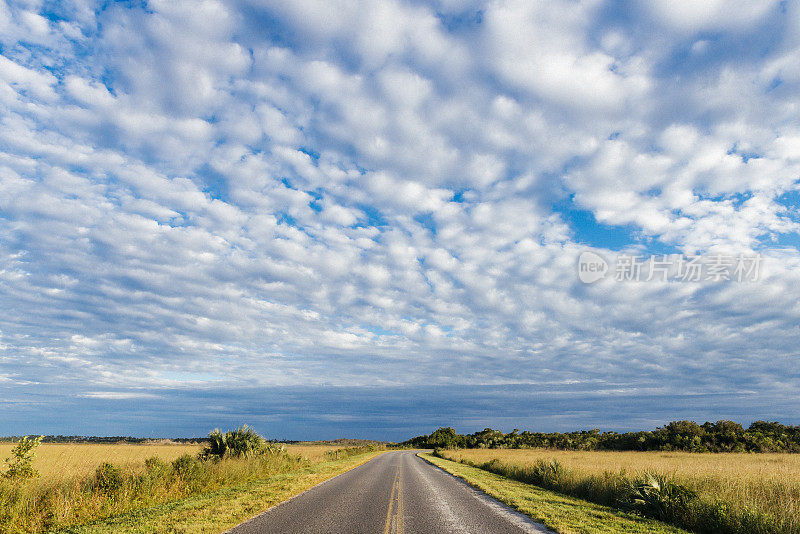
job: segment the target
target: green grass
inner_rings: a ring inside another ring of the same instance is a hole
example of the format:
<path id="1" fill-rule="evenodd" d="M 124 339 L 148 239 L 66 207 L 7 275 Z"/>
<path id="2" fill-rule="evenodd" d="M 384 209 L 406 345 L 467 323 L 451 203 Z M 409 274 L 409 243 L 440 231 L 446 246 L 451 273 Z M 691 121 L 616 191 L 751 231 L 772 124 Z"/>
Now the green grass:
<path id="1" fill-rule="evenodd" d="M 456 476 L 513 508 L 561 534 L 629 533 L 654 534 L 685 534 L 685 531 L 660 522 L 639 517 L 614 509 L 567 496 L 503 477 L 478 468 L 435 457 L 424 453 L 420 457 Z"/>
<path id="2" fill-rule="evenodd" d="M 121 515 L 88 525 L 77 526 L 58 531 L 64 533 L 84 534 L 95 533 L 139 533 L 143 534 L 176 533 L 190 534 L 222 532 L 332 477 L 349 470 L 378 455 L 382 451 L 375 451 L 360 454 L 337 460 L 323 462 L 292 471 L 198 495 Z"/>

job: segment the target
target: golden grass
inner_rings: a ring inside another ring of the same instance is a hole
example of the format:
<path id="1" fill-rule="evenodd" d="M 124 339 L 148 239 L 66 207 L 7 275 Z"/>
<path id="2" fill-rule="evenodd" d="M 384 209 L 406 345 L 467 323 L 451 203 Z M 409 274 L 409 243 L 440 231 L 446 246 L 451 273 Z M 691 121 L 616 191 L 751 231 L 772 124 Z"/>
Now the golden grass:
<path id="1" fill-rule="evenodd" d="M 326 459 L 325 453 L 329 451 L 341 449 L 345 447 L 345 445 L 320 444 L 312 442 L 301 442 L 294 444 L 286 444 L 285 447 L 289 454 L 296 455 L 313 462 L 321 461 Z"/>
<path id="2" fill-rule="evenodd" d="M 128 514 L 119 515 L 97 523 L 73 528 L 69 532 L 75 534 L 205 534 L 224 531 L 262 512 L 267 509 L 304 491 L 323 481 L 355 467 L 384 452 L 379 450 L 333 461 L 321 461 L 302 468 L 219 490 L 215 492 L 206 493 Z"/>
<path id="3" fill-rule="evenodd" d="M 158 456 L 167 463 L 185 454 L 195 455 L 202 450 L 202 445 L 184 444 L 129 444 L 125 443 L 113 444 L 88 444 L 84 443 L 72 444 L 46 443 L 38 447 L 33 466 L 43 478 L 51 480 L 65 479 L 89 474 L 94 472 L 98 466 L 105 461 L 124 468 L 141 463 L 148 457 Z M 299 456 L 312 462 L 322 461 L 327 451 L 341 449 L 345 445 L 318 444 L 311 442 L 303 442 L 295 444 L 286 444 L 286 449 L 289 454 Z M 5 467 L 2 461 L 10 455 L 14 443 L 0 443 L 0 472 Z"/>
<path id="4" fill-rule="evenodd" d="M 184 454 L 196 455 L 203 447 L 199 445 L 175 444 L 88 444 L 84 443 L 74 444 L 44 443 L 37 448 L 34 467 L 43 478 L 54 480 L 70 478 L 89 474 L 94 472 L 98 466 L 104 462 L 110 462 L 121 467 L 125 467 L 142 463 L 147 457 L 158 456 L 168 463 Z M 0 443 L 0 461 L 8 457 L 14 444 L 10 443 Z"/>
<path id="5" fill-rule="evenodd" d="M 564 466 L 584 473 L 625 472 L 632 474 L 649 471 L 673 475 L 678 482 L 694 489 L 702 496 L 712 500 L 718 498 L 738 508 L 748 508 L 772 514 L 776 517 L 793 518 L 800 516 L 800 455 L 787 454 L 709 453 L 611 451 L 563 451 L 543 449 L 471 449 L 444 452 L 446 457 L 456 460 L 465 459 L 480 463 L 486 462 L 496 458 L 507 464 L 530 465 L 539 460 L 556 460 Z"/>
<path id="6" fill-rule="evenodd" d="M 561 534 L 598 534 L 602 533 L 653 534 L 688 534 L 684 530 L 656 521 L 639 517 L 608 507 L 592 503 L 543 489 L 476 468 L 442 459 L 423 453 L 421 457 L 494 497 L 515 509 Z"/>
<path id="7" fill-rule="evenodd" d="M 350 448 L 347 456 L 334 462 L 325 452 L 345 448 L 340 445 L 305 443 L 285 446 L 286 454 L 270 454 L 249 458 L 230 458 L 217 462 L 196 460 L 202 445 L 166 444 L 121 444 L 43 444 L 38 448 L 34 467 L 41 473 L 40 477 L 24 482 L 0 480 L 0 532 L 39 532 L 95 521 L 100 518 L 131 512 L 185 498 L 291 472 L 304 476 L 300 470 L 319 465 L 349 465 L 348 457 L 355 456 L 363 457 L 365 453 L 376 454 L 381 451 Z M 95 471 L 102 462 L 110 462 L 121 469 L 112 489 L 105 489 L 96 485 Z M 145 467 L 145 458 L 160 457 L 165 464 Z M 188 454 L 180 471 L 169 462 Z M 0 453 L 8 456 L 12 445 L 4 443 Z"/>

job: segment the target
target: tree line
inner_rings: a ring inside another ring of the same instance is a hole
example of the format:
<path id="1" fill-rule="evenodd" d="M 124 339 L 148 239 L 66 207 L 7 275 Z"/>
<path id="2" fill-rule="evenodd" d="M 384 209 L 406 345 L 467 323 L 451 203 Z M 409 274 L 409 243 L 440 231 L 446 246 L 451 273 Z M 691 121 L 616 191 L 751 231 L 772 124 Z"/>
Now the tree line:
<path id="1" fill-rule="evenodd" d="M 567 450 L 665 451 L 710 452 L 800 452 L 800 426 L 784 425 L 778 422 L 755 421 L 745 429 L 741 424 L 726 420 L 699 424 L 694 421 L 672 421 L 651 431 L 619 432 L 608 431 L 602 432 L 598 429 L 560 433 L 531 432 L 515 430 L 508 434 L 489 428 L 470 434 L 459 434 L 451 427 L 441 427 L 429 435 L 418 436 L 406 441 L 401 445 L 419 448 L 547 448 Z"/>
<path id="2" fill-rule="evenodd" d="M 127 443 L 137 444 L 158 441 L 162 438 L 146 438 L 126 436 L 98 436 L 56 435 L 43 435 L 41 441 L 43 443 L 91 443 L 104 444 Z M 208 438 L 204 437 L 193 437 L 189 438 L 163 438 L 173 442 L 180 443 L 195 444 L 208 442 Z M 0 438 L 0 442 L 9 442 L 16 443 L 22 440 L 26 436 L 5 436 Z"/>

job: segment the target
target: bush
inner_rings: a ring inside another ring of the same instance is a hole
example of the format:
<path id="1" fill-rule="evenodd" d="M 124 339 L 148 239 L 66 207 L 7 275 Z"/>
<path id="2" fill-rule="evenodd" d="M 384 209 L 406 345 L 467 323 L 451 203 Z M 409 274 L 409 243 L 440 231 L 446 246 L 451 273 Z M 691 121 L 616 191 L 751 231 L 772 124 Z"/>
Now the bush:
<path id="1" fill-rule="evenodd" d="M 226 457 L 246 457 L 258 455 L 272 450 L 268 443 L 253 429 L 245 424 L 237 429 L 223 433 L 217 428 L 209 434 L 208 444 L 200 455 L 202 459 L 220 459 Z"/>
<path id="2" fill-rule="evenodd" d="M 246 457 L 261 454 L 267 451 L 268 447 L 266 441 L 250 427 L 245 425 L 233 431 L 226 433 L 226 438 L 229 455 L 233 457 L 238 457 L 242 456 Z"/>
<path id="3" fill-rule="evenodd" d="M 36 450 L 41 443 L 43 436 L 32 438 L 25 436 L 19 441 L 11 451 L 11 456 L 4 461 L 9 466 L 6 472 L 3 476 L 9 479 L 24 479 L 33 478 L 39 475 L 32 465 Z"/>
<path id="4" fill-rule="evenodd" d="M 194 457 L 188 454 L 184 454 L 173 461 L 171 465 L 176 476 L 186 480 L 196 477 L 203 467 L 200 461 Z"/>
<path id="5" fill-rule="evenodd" d="M 206 458 L 213 458 L 220 459 L 224 457 L 228 449 L 227 442 L 227 433 L 222 433 L 219 429 L 215 429 L 209 433 L 208 444 L 201 453 L 201 457 Z"/>
<path id="6" fill-rule="evenodd" d="M 170 466 L 160 458 L 156 456 L 153 456 L 146 459 L 144 463 L 144 473 L 139 478 L 140 482 L 144 484 L 150 484 L 159 483 L 165 479 L 166 479 L 170 471 Z"/>
<path id="7" fill-rule="evenodd" d="M 533 467 L 531 475 L 537 482 L 534 484 L 549 488 L 559 488 L 566 476 L 566 471 L 564 467 L 555 460 L 548 462 L 540 459 Z"/>
<path id="8" fill-rule="evenodd" d="M 692 503 L 697 500 L 697 495 L 687 487 L 677 484 L 666 475 L 647 473 L 643 477 L 629 483 L 624 506 L 644 516 L 668 522 L 676 522 L 688 516 Z"/>
<path id="9" fill-rule="evenodd" d="M 160 474 L 166 470 L 167 464 L 159 456 L 153 456 L 146 459 L 144 463 L 146 471 L 151 474 Z"/>
<path id="10" fill-rule="evenodd" d="M 95 473 L 94 486 L 105 493 L 111 493 L 119 490 L 122 486 L 123 482 L 123 478 L 121 469 L 108 462 L 103 462 L 97 469 Z"/>

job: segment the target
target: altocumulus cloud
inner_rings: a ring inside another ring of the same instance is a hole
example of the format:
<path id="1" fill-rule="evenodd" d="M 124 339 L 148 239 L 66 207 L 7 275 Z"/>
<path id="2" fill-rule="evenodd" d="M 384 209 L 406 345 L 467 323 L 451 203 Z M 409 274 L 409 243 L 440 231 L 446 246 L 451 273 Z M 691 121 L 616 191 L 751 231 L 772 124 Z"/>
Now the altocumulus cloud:
<path id="1" fill-rule="evenodd" d="M 463 429 L 526 424 L 546 429 L 647 427 L 676 417 L 798 420 L 791 408 L 798 395 L 800 123 L 797 118 L 800 89 L 800 4 L 794 1 L 704 2 L 351 1 L 273 0 L 106 2 L 0 1 L 0 382 L 5 425 L 0 432 L 199 434 L 216 425 L 255 422 L 263 432 L 282 437 L 329 437 L 337 432 L 398 439 L 438 424 L 458 424 Z M 579 283 L 575 273 L 577 257 L 588 245 L 601 252 L 760 253 L 764 258 L 762 278 L 754 283 Z"/>

